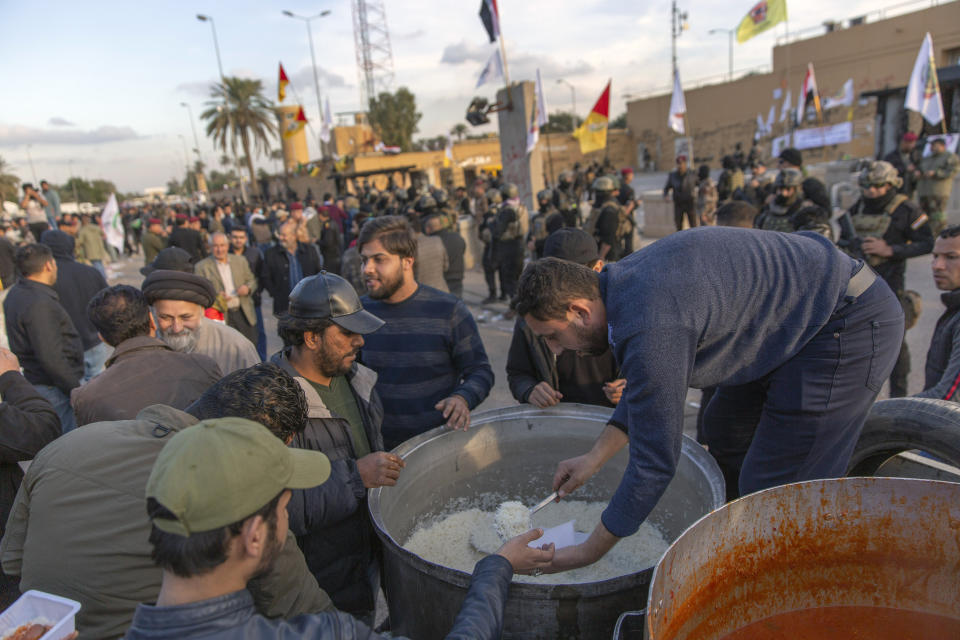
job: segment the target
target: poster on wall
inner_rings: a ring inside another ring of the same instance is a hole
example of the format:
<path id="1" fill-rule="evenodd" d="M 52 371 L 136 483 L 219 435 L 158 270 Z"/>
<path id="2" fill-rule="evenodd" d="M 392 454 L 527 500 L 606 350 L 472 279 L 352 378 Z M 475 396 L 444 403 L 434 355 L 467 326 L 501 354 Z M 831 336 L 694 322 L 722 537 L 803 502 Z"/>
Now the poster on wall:
<path id="1" fill-rule="evenodd" d="M 675 158 L 681 155 L 686 156 L 688 165 L 694 165 L 694 160 L 692 138 L 690 137 L 678 137 L 674 139 L 675 152 L 674 156 Z"/>
<path id="2" fill-rule="evenodd" d="M 799 129 L 794 132 L 794 147 L 800 150 L 849 143 L 853 138 L 853 122 L 844 122 L 839 124 L 828 126 L 806 129 Z"/>
<path id="3" fill-rule="evenodd" d="M 776 137 L 771 141 L 771 157 L 778 158 L 782 150 L 790 146 L 791 133 L 790 135 L 789 133 L 784 135 Z"/>

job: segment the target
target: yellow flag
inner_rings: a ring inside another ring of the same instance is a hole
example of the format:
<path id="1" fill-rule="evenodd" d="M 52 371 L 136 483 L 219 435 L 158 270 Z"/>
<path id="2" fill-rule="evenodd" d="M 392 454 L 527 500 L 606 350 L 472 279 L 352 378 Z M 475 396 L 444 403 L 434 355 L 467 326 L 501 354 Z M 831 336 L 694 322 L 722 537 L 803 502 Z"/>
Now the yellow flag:
<path id="1" fill-rule="evenodd" d="M 607 144 L 607 129 L 609 118 L 610 81 L 586 119 L 574 132 L 573 136 L 578 139 L 581 153 L 584 154 L 605 148 Z"/>
<path id="2" fill-rule="evenodd" d="M 736 32 L 738 43 L 742 43 L 782 22 L 787 19 L 787 7 L 786 0 L 760 0 L 741 21 Z"/>

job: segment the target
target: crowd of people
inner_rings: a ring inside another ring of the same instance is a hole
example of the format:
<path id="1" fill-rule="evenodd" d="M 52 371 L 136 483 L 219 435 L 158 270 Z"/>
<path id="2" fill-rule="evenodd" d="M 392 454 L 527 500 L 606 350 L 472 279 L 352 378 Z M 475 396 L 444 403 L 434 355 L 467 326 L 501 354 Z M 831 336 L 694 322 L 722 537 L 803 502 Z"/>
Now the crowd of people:
<path id="1" fill-rule="evenodd" d="M 536 548 L 537 530 L 508 541 L 497 554 L 480 562 L 451 637 L 497 637 L 512 573 L 559 571 L 591 563 L 640 526 L 676 469 L 687 388 L 705 388 L 700 438 L 722 468 L 730 498 L 785 482 L 842 475 L 867 412 L 888 375 L 893 395 L 905 395 L 909 358 L 903 338 L 903 312 L 916 311 L 904 281 L 906 258 L 933 252 L 933 277 L 947 307 L 928 354 L 924 397 L 955 399 L 960 371 L 960 227 L 941 228 L 944 189 L 923 184 L 952 177 L 958 163 L 934 145 L 933 160 L 914 159 L 905 136 L 902 162 L 872 161 L 858 174 L 861 196 L 833 230 L 833 207 L 822 183 L 805 175 L 799 150 L 782 151 L 776 178 L 756 156 L 749 179 L 731 155 L 717 184 L 704 165 L 694 174 L 680 155 L 663 191 L 673 199 L 677 227 L 749 227 L 692 230 L 638 249 L 632 171 L 598 163 L 562 172 L 555 186 L 536 193 L 536 211 L 527 211 L 516 185 L 488 175 L 452 192 L 418 185 L 313 201 L 124 208 L 125 253 L 143 255 L 141 286 L 109 285 L 103 265 L 111 258 L 95 215 L 46 215 L 53 196 L 25 188 L 26 222 L 0 237 L 5 347 L 0 347 L 0 450 L 3 592 L 7 603 L 20 591 L 37 589 L 79 600 L 81 637 L 161 638 L 361 634 L 373 625 L 381 553 L 366 508 L 367 489 L 396 485 L 406 465 L 392 448 L 436 426 L 467 430 L 471 413 L 491 392 L 495 376 L 476 322 L 463 299 L 465 228 L 479 234 L 488 303 L 509 302 L 516 320 L 505 369 L 514 399 L 543 408 L 570 401 L 611 407 L 615 413 L 590 452 L 559 463 L 553 487 L 565 496 L 581 485 L 620 449 L 629 445 L 631 463 L 600 524 L 585 543 L 564 549 Z M 268 354 L 262 296 L 269 296 L 283 348 Z"/>

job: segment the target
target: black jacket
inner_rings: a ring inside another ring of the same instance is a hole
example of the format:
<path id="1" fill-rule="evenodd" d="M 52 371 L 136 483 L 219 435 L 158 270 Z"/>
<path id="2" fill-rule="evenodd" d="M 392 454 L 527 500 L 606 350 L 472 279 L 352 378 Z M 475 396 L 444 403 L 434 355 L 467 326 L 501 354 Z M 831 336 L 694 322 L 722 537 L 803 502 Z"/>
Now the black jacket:
<path id="1" fill-rule="evenodd" d="M 697 174 L 688 168 L 686 172 L 681 176 L 677 171 L 673 171 L 669 174 L 662 194 L 666 197 L 671 190 L 673 193 L 674 206 L 688 206 L 692 207 L 695 202 Z"/>
<path id="2" fill-rule="evenodd" d="M 336 223 L 329 219 L 320 221 L 320 234 L 316 243 L 323 257 L 323 268 L 332 273 L 339 274 L 341 259 L 343 251 L 340 231 Z"/>
<path id="3" fill-rule="evenodd" d="M 0 531 L 5 529 L 8 516 L 24 474 L 17 462 L 30 460 L 45 446 L 61 434 L 60 420 L 53 408 L 24 378 L 19 372 L 11 371 L 0 375 L 0 459 Z"/>
<path id="4" fill-rule="evenodd" d="M 264 257 L 259 248 L 248 243 L 241 254 L 237 254 L 231 247 L 230 252 L 236 255 L 241 255 L 247 260 L 251 271 L 257 280 L 258 287 L 251 296 L 255 307 L 261 307 L 261 293 L 263 289 L 263 277 Z"/>
<path id="5" fill-rule="evenodd" d="M 269 248 L 264 255 L 262 287 L 267 290 L 273 299 L 273 311 L 275 315 L 286 312 L 289 305 L 289 294 L 297 283 L 291 283 L 289 275 L 289 254 L 283 246 L 278 244 Z M 301 267 L 304 277 L 318 274 L 321 268 L 318 251 L 312 246 L 304 243 L 298 243 L 296 255 Z"/>
<path id="6" fill-rule="evenodd" d="M 15 273 L 15 264 L 14 260 L 15 252 L 15 247 L 6 237 L 0 236 L 0 281 L 2 281 L 2 289 L 6 289 L 12 287 L 16 280 Z"/>
<path id="7" fill-rule="evenodd" d="M 613 357 L 609 350 L 600 356 L 581 356 L 570 353 L 563 356 L 574 358 L 569 376 L 562 378 L 556 358 L 543 339 L 535 335 L 521 318 L 517 318 L 508 354 L 506 369 L 510 390 L 517 402 L 526 403 L 534 387 L 541 382 L 547 382 L 554 390 L 561 390 L 564 394 L 563 401 L 614 407 L 602 393 L 602 385 L 615 379 L 620 375 Z M 626 431 L 622 424 L 611 422 L 616 427 Z"/>
<path id="8" fill-rule="evenodd" d="M 168 242 L 168 246 L 173 247 L 178 247 L 186 251 L 190 254 L 190 262 L 195 263 L 204 257 L 205 253 L 202 236 L 199 231 L 185 227 L 177 227 L 171 232 Z"/>
<path id="9" fill-rule="evenodd" d="M 459 233 L 449 229 L 445 229 L 436 234 L 442 240 L 448 256 L 448 269 L 444 274 L 444 278 L 448 283 L 462 281 L 464 277 L 464 256 L 466 245 L 464 240 Z"/>
<path id="10" fill-rule="evenodd" d="M 291 447 L 324 452 L 331 461 L 331 476 L 325 483 L 312 489 L 294 491 L 289 505 L 290 529 L 296 536 L 310 569 L 321 588 L 327 592 L 339 610 L 355 613 L 373 611 L 375 591 L 368 578 L 368 571 L 378 554 L 379 544 L 369 519 L 366 501 L 367 492 L 357 467 L 351 428 L 346 419 L 331 412 L 323 403 L 315 388 L 293 368 L 288 359 L 289 349 L 274 355 L 270 360 L 295 377 L 305 393 L 308 405 L 308 421 L 305 430 L 294 437 Z M 383 416 L 382 403 L 373 388 L 376 381 L 376 373 L 357 363 L 346 376 L 353 391 L 371 452 L 384 451 L 381 427 Z"/>
<path id="11" fill-rule="evenodd" d="M 26 378 L 31 384 L 55 386 L 68 395 L 72 389 L 78 386 L 83 376 L 83 349 L 79 335 L 68 314 L 60 304 L 56 291 L 48 285 L 22 278 L 8 293 L 3 305 L 10 348 L 18 357 Z"/>
<path id="12" fill-rule="evenodd" d="M 42 243 L 50 247 L 58 267 L 58 275 L 54 288 L 58 295 L 61 305 L 67 312 L 79 333 L 84 351 L 101 343 L 97 330 L 87 315 L 87 304 L 100 291 L 109 285 L 99 271 L 93 267 L 77 263 L 73 258 L 75 241 L 69 234 L 55 230 L 48 230 L 42 234 Z"/>
<path id="13" fill-rule="evenodd" d="M 960 312 L 960 289 L 941 293 L 941 299 L 946 308 L 937 322 L 926 358 L 924 391 L 915 396 L 947 400 L 960 401 L 958 390 L 960 386 Z"/>

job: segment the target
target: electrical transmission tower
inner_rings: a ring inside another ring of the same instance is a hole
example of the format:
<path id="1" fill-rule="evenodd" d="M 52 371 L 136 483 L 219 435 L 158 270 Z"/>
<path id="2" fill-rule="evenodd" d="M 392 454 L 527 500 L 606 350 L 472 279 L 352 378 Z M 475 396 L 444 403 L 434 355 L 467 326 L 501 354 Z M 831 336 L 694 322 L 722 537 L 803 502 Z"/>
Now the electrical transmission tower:
<path id="1" fill-rule="evenodd" d="M 362 109 L 367 109 L 370 99 L 375 97 L 381 92 L 389 92 L 393 90 L 394 75 L 393 58 L 383 0 L 351 0 L 357 65 L 360 88 Z"/>

